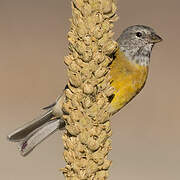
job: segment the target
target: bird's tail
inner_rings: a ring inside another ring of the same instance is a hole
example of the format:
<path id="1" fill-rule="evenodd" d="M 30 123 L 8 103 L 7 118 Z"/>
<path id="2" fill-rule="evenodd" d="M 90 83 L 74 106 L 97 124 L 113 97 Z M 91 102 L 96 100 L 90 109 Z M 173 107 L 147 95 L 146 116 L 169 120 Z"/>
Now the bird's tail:
<path id="1" fill-rule="evenodd" d="M 10 134 L 8 135 L 8 139 L 13 142 L 19 142 L 19 149 L 22 156 L 26 156 L 29 153 L 40 143 L 45 139 L 51 134 L 57 130 L 57 129 L 61 129 L 65 127 L 65 124 L 63 120 L 59 119 L 53 119 L 53 117 L 52 110 L 48 110 L 48 111 L 41 115 L 37 118 L 30 122 L 26 124 L 22 127 L 16 130 Z"/>

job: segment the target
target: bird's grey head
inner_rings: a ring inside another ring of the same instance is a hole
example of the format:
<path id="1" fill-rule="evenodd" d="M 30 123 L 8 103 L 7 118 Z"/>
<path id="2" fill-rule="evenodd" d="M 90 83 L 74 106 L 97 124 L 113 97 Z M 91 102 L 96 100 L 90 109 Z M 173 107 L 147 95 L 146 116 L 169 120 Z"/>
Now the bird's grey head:
<path id="1" fill-rule="evenodd" d="M 141 65 L 145 66 L 149 65 L 151 52 L 154 45 L 154 44 L 159 42 L 162 41 L 162 38 L 156 34 L 154 30 L 151 28 L 147 26 L 141 25 L 133 25 L 135 26 L 131 26 L 124 30 L 120 36 L 117 41 L 120 47 L 120 50 L 123 51 L 128 58 L 130 60 Z"/>

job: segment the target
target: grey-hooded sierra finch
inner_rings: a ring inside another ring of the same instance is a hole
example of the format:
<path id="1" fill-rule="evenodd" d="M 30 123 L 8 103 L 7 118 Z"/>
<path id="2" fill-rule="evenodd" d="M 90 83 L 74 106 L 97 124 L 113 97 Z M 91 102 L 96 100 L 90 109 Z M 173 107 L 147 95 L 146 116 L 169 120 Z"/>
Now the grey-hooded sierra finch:
<path id="1" fill-rule="evenodd" d="M 113 55 L 113 60 L 110 66 L 111 81 L 111 85 L 114 89 L 114 94 L 109 98 L 110 104 L 109 111 L 113 114 L 118 111 L 132 99 L 138 94 L 143 87 L 145 83 L 147 78 L 150 61 L 150 56 L 154 45 L 159 42 L 163 39 L 157 35 L 153 29 L 147 26 L 141 25 L 135 25 L 129 27 L 125 29 L 117 40 L 119 47 Z M 18 142 L 20 151 L 23 156 L 27 155 L 36 146 L 47 137 L 58 129 L 63 129 L 65 126 L 65 122 L 61 118 L 63 113 L 61 108 L 65 97 L 63 93 L 57 98 L 56 102 L 49 106 L 44 108 L 45 112 L 35 119 L 27 124 L 11 133 L 8 137 L 9 141 Z"/>

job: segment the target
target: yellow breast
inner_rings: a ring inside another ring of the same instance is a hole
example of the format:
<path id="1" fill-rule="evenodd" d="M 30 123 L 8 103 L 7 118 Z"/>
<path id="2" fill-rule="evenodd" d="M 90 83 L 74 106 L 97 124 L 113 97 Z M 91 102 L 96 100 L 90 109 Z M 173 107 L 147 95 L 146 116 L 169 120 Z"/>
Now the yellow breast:
<path id="1" fill-rule="evenodd" d="M 139 93 L 139 92 L 143 87 L 145 83 L 147 77 L 148 71 L 148 67 L 146 66 L 141 66 L 133 62 L 128 60 L 124 53 L 119 50 L 115 53 L 115 58 L 110 66 L 110 73 L 112 78 L 111 80 L 111 84 L 114 89 L 115 89 L 113 98 L 110 105 L 110 112 L 114 113 L 118 111 L 119 110 L 131 100 L 135 95 Z"/>

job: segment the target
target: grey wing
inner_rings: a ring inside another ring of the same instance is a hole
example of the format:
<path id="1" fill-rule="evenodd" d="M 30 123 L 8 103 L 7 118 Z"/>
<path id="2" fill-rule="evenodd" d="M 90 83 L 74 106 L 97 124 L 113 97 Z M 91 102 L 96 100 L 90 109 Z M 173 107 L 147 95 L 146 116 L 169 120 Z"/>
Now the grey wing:
<path id="1" fill-rule="evenodd" d="M 8 140 L 15 142 L 19 142 L 19 148 L 22 156 L 26 156 L 28 154 L 40 143 L 50 135 L 58 129 L 59 129 L 63 130 L 65 126 L 65 122 L 61 118 L 63 113 L 62 110 L 62 105 L 64 101 L 65 97 L 63 93 L 62 95 L 57 98 L 56 102 L 44 108 L 46 111 L 36 118 L 30 122 L 27 123 L 13 132 L 8 135 Z"/>
<path id="2" fill-rule="evenodd" d="M 56 104 L 56 102 L 54 102 L 54 103 L 42 108 L 43 110 L 47 110 L 53 108 Z"/>
<path id="3" fill-rule="evenodd" d="M 11 141 L 16 141 L 14 142 L 21 141 L 23 139 L 29 134 L 33 131 L 41 126 L 47 122 L 50 121 L 53 116 L 52 111 L 52 109 L 51 109 L 47 111 L 42 114 L 33 120 L 27 123 L 23 126 L 14 131 L 8 135 L 8 139 Z"/>
<path id="4" fill-rule="evenodd" d="M 61 108 L 62 104 L 64 101 L 64 94 L 61 95 L 57 97 L 56 102 L 42 109 L 46 110 L 45 112 L 40 114 L 40 116 L 39 116 L 33 120 L 27 123 L 21 127 L 17 129 L 11 133 L 7 136 L 8 140 L 13 141 L 15 142 L 20 141 L 26 137 L 29 134 L 33 131 L 41 126 L 47 122 L 51 120 L 52 117 L 60 118 L 61 117 L 63 113 Z"/>
<path id="5" fill-rule="evenodd" d="M 64 121 L 60 119 L 54 119 L 56 120 L 52 120 L 48 122 L 47 122 L 38 128 L 33 131 L 24 138 L 20 143 L 18 147 L 19 147 L 19 150 L 22 156 L 26 156 L 27 155 L 40 143 L 44 140 L 50 135 L 56 131 L 56 130 L 65 126 Z"/>

